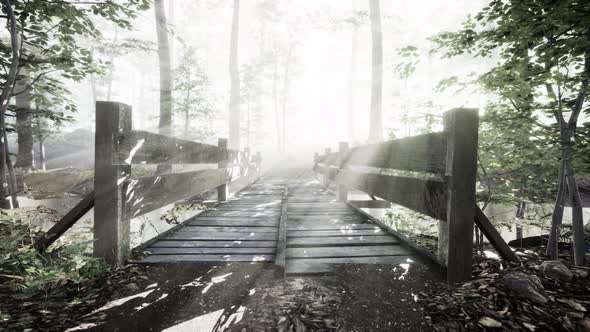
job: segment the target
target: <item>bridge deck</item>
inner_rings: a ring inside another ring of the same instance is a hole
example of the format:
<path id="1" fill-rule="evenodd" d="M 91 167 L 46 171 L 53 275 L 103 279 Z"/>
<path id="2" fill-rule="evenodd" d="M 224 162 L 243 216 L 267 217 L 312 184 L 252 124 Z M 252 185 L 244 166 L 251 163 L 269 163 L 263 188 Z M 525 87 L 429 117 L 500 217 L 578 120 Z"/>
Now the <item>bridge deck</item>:
<path id="1" fill-rule="evenodd" d="M 270 174 L 243 190 L 234 198 L 188 220 L 179 228 L 160 238 L 146 249 L 147 255 L 140 262 L 146 263 L 211 261 L 274 262 L 277 250 L 282 204 L 287 204 L 286 213 L 287 240 L 286 245 L 286 274 L 314 274 L 330 272 L 332 264 L 342 263 L 381 264 L 398 264 L 417 259 L 413 252 L 400 244 L 400 240 L 374 224 L 367 218 L 346 203 L 338 202 L 333 194 L 314 180 L 311 172 L 302 170 L 297 172 Z"/>

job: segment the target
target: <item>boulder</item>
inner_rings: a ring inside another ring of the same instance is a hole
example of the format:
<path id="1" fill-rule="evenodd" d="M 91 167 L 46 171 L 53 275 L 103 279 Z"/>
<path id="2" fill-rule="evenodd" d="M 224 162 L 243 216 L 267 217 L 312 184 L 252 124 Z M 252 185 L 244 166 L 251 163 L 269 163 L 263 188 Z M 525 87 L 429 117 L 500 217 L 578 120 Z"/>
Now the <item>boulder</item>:
<path id="1" fill-rule="evenodd" d="M 507 289 L 515 293 L 515 295 L 525 298 L 537 303 L 542 304 L 548 302 L 544 288 L 540 280 L 537 276 L 528 274 L 521 272 L 509 272 L 502 278 L 502 282 Z"/>
<path id="2" fill-rule="evenodd" d="M 561 262 L 557 260 L 550 260 L 548 261 L 544 261 L 541 265 L 541 267 L 545 276 L 554 278 L 558 279 L 562 281 L 570 281 L 573 277 L 573 273 Z"/>

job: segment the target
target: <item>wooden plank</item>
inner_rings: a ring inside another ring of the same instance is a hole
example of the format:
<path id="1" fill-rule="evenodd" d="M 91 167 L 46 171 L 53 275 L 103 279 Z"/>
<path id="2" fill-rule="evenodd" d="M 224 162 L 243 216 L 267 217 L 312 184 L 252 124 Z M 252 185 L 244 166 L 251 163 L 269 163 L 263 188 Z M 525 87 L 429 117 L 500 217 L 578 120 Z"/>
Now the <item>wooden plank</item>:
<path id="1" fill-rule="evenodd" d="M 321 247 L 305 248 L 287 248 L 287 252 L 286 255 L 288 259 L 303 258 L 325 258 L 348 257 L 362 257 L 366 256 L 371 257 L 381 256 L 410 255 L 409 251 L 401 246 L 397 245 L 391 245 L 387 246 L 359 246 L 337 247 L 329 247 L 325 248 Z"/>
<path id="2" fill-rule="evenodd" d="M 132 129 L 132 112 L 130 106 L 114 102 L 96 102 L 96 120 L 95 143 L 94 174 L 95 203 L 94 210 L 94 237 L 93 248 L 94 256 L 104 259 L 107 263 L 117 265 L 125 263 L 130 251 L 130 224 L 126 217 L 124 204 L 125 186 L 124 180 L 131 175 L 131 166 L 125 165 L 113 165 L 113 160 L 117 158 L 117 134 L 127 132 Z"/>
<path id="3" fill-rule="evenodd" d="M 182 139 L 139 130 L 135 130 L 128 132 L 124 132 L 119 135 L 118 150 L 116 155 L 115 164 L 127 165 L 138 164 L 186 164 L 217 163 L 228 158 L 227 154 L 227 150 L 215 146 Z"/>
<path id="4" fill-rule="evenodd" d="M 254 224 L 268 222 L 278 222 L 280 216 L 260 217 L 259 218 L 255 217 L 231 216 L 199 216 L 196 218 L 191 218 L 190 221 L 196 220 L 205 221 L 236 221 L 234 222 L 242 221 L 253 222 Z"/>
<path id="5" fill-rule="evenodd" d="M 519 260 L 517 255 L 512 251 L 510 247 L 505 241 L 480 208 L 476 205 L 475 216 L 475 220 L 476 224 L 503 259 L 514 262 L 518 262 Z"/>
<path id="6" fill-rule="evenodd" d="M 179 200 L 214 188 L 223 183 L 227 180 L 227 171 L 224 169 L 210 169 L 207 170 L 140 178 L 126 181 L 125 202 L 126 218 L 132 218 L 144 214 Z"/>
<path id="7" fill-rule="evenodd" d="M 353 223 L 348 224 L 322 223 L 303 223 L 305 224 L 300 223 L 290 223 L 287 229 L 294 232 L 306 230 L 312 230 L 316 231 L 321 230 L 373 230 L 377 230 L 381 229 L 377 226 L 369 223 L 359 223 L 361 224 Z"/>
<path id="8" fill-rule="evenodd" d="M 43 236 L 39 238 L 35 244 L 36 249 L 42 252 L 52 244 L 64 233 L 69 229 L 81 218 L 94 206 L 95 196 L 94 190 L 79 201 L 74 207 L 46 232 Z"/>
<path id="9" fill-rule="evenodd" d="M 448 180 L 446 200 L 447 211 L 445 222 L 439 223 L 439 256 L 441 260 L 447 267 L 447 282 L 457 282 L 471 279 L 473 248 L 473 239 L 476 199 L 475 195 L 477 167 L 478 131 L 478 111 L 474 109 L 454 109 L 444 114 L 443 120 L 448 143 L 447 152 L 446 173 Z"/>
<path id="10" fill-rule="evenodd" d="M 246 205 L 242 206 L 219 206 L 212 210 L 221 211 L 258 211 L 258 212 L 262 211 L 266 211 L 275 212 L 280 211 L 280 207 L 278 206 L 266 206 L 258 207 L 255 205 Z"/>
<path id="11" fill-rule="evenodd" d="M 379 229 L 364 230 L 344 229 L 339 230 L 331 230 L 327 231 L 319 230 L 303 230 L 291 232 L 288 235 L 289 238 L 294 237 L 316 237 L 339 236 L 362 236 L 383 235 L 385 234 L 383 230 Z"/>
<path id="12" fill-rule="evenodd" d="M 298 221 L 310 221 L 308 222 L 316 221 L 321 222 L 321 221 L 344 222 L 348 221 L 353 222 L 362 222 L 367 219 L 357 215 L 341 215 L 337 216 L 325 215 L 293 215 L 289 214 L 289 222 Z"/>
<path id="13" fill-rule="evenodd" d="M 276 248 L 277 241 L 171 241 L 161 240 L 152 244 L 151 247 L 160 247 L 158 248 L 175 247 L 177 248 L 182 247 L 210 248 L 232 248 L 240 248 L 246 247 L 251 248 Z"/>
<path id="14" fill-rule="evenodd" d="M 348 246 L 391 245 L 401 243 L 397 239 L 392 236 L 387 235 L 385 236 L 361 236 L 339 237 L 306 237 L 300 238 L 289 237 L 287 241 L 288 247 L 325 247 Z"/>
<path id="15" fill-rule="evenodd" d="M 257 241 L 261 240 L 266 241 L 277 241 L 277 233 L 228 233 L 206 232 L 191 233 L 183 232 L 175 232 L 163 238 L 163 239 L 168 240 L 208 240 L 217 241 L 221 240 L 226 241 L 234 241 L 238 240 L 245 241 Z"/>
<path id="16" fill-rule="evenodd" d="M 380 256 L 378 257 L 357 257 L 335 258 L 322 258 L 300 259 L 292 259 L 287 262 L 286 273 L 289 275 L 316 274 L 323 274 L 332 272 L 336 265 L 343 264 L 383 264 L 396 265 L 406 263 L 411 263 L 418 260 L 420 258 L 413 256 Z"/>
<path id="17" fill-rule="evenodd" d="M 444 133 L 429 133 L 390 141 L 351 148 L 348 157 L 345 161 L 345 165 L 367 166 L 372 167 L 425 172 L 442 174 L 445 172 L 446 144 L 446 137 Z"/>
<path id="18" fill-rule="evenodd" d="M 274 227 L 278 227 L 279 221 L 263 220 L 258 220 L 252 221 L 235 219 L 231 220 L 202 220 L 201 218 L 197 218 L 186 223 L 187 226 L 238 226 L 261 227 L 268 227 L 272 226 Z"/>
<path id="19" fill-rule="evenodd" d="M 277 233 L 279 227 L 265 226 L 204 226 L 198 226 L 188 225 L 179 231 L 184 232 L 231 232 L 242 233 L 263 232 Z"/>
<path id="20" fill-rule="evenodd" d="M 275 254 L 277 248 L 266 248 L 236 247 L 224 248 L 218 247 L 214 248 L 182 247 L 151 247 L 144 250 L 150 254 L 167 255 L 182 255 L 186 254 L 213 255 L 240 254 L 240 255 L 249 254 Z"/>
<path id="21" fill-rule="evenodd" d="M 280 220 L 277 247 L 276 255 L 275 259 L 275 263 L 283 273 L 285 268 L 286 260 L 287 232 L 287 227 L 288 217 L 287 210 L 288 206 L 286 202 L 288 193 L 288 187 L 285 187 L 284 192 L 283 201 Z"/>
<path id="22" fill-rule="evenodd" d="M 445 182 L 432 179 L 422 179 L 411 177 L 405 177 L 366 173 L 347 170 L 343 170 L 340 175 L 338 180 L 346 184 L 351 188 L 355 188 L 370 194 L 430 216 L 437 219 L 445 220 L 446 216 L 446 199 L 447 195 Z"/>
<path id="23" fill-rule="evenodd" d="M 267 255 L 261 254 L 259 255 L 150 255 L 136 262 L 145 264 L 156 263 L 179 262 L 254 262 L 270 262 L 274 260 L 274 255 Z"/>
<path id="24" fill-rule="evenodd" d="M 357 208 L 391 208 L 391 202 L 384 200 L 351 200 L 349 201 L 348 201 L 351 205 Z"/>
<path id="25" fill-rule="evenodd" d="M 255 211 L 248 212 L 248 211 L 243 212 L 239 211 L 217 211 L 214 210 L 205 212 L 203 216 L 226 217 L 252 217 L 261 218 L 276 217 L 280 217 L 280 212 L 274 211 L 276 212 L 267 211 L 269 212 Z"/>

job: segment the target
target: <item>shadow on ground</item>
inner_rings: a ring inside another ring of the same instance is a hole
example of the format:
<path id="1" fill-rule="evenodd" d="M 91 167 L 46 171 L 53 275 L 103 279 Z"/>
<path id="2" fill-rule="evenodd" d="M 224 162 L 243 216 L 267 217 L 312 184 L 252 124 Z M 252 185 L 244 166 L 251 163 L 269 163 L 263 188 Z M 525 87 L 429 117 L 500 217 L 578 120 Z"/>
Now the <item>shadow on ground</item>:
<path id="1" fill-rule="evenodd" d="M 366 331 L 415 331 L 428 330 L 423 320 L 421 308 L 414 300 L 417 293 L 425 290 L 440 277 L 435 269 L 419 264 L 383 265 L 339 265 L 333 275 L 327 276 L 280 278 L 273 265 L 258 263 L 201 263 L 197 264 L 168 264 L 149 267 L 136 288 L 130 296 L 114 299 L 86 316 L 80 325 L 71 327 L 68 331 L 228 331 Z"/>

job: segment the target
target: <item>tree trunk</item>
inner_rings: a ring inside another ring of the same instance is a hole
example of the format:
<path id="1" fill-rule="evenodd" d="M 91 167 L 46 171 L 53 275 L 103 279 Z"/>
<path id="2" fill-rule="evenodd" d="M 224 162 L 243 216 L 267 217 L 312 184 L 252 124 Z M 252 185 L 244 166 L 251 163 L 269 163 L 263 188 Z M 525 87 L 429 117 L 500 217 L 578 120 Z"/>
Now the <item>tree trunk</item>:
<path id="1" fill-rule="evenodd" d="M 525 199 L 527 183 L 527 177 L 522 175 L 521 179 L 521 183 L 519 191 L 519 196 L 520 200 L 517 205 L 516 218 L 518 222 L 516 229 L 516 240 L 522 240 L 523 236 L 523 228 L 521 223 L 525 216 L 525 212 L 527 204 Z"/>
<path id="2" fill-rule="evenodd" d="M 283 85 L 282 108 L 282 130 L 281 151 L 284 152 L 286 151 L 286 127 L 287 105 L 289 89 L 289 73 L 291 58 L 293 50 L 293 45 L 290 45 L 287 54 L 285 61 L 284 75 L 283 80 Z"/>
<path id="3" fill-rule="evenodd" d="M 230 93 L 229 116 L 229 148 L 239 149 L 240 145 L 240 84 L 238 60 L 239 21 L 239 0 L 234 0 L 232 23 L 230 46 L 229 73 L 230 75 Z"/>
<path id="4" fill-rule="evenodd" d="M 160 134 L 168 136 L 172 136 L 172 97 L 171 64 L 169 48 L 169 42 L 167 30 L 167 23 L 164 8 L 164 0 L 155 0 L 154 3 L 156 23 L 157 33 L 160 81 L 160 106 L 159 129 Z M 156 174 L 163 174 L 171 172 L 171 165 L 159 165 Z"/>
<path id="5" fill-rule="evenodd" d="M 15 96 L 16 112 L 16 127 L 17 131 L 18 153 L 15 167 L 23 168 L 28 171 L 34 168 L 33 153 L 33 134 L 31 126 L 31 119 L 32 115 L 31 108 L 31 97 L 30 90 L 27 89 L 28 79 L 27 71 L 24 69 L 20 69 L 20 78 L 16 83 L 17 89 L 15 90 L 23 92 Z"/>
<path id="6" fill-rule="evenodd" d="M 382 88 L 383 66 L 382 28 L 381 28 L 380 5 L 379 0 L 369 0 L 370 8 L 371 33 L 372 39 L 372 72 L 371 103 L 370 117 L 369 140 L 373 142 L 383 140 L 382 115 Z"/>
<path id="7" fill-rule="evenodd" d="M 355 139 L 354 120 L 355 116 L 356 86 L 356 73 L 357 61 L 358 39 L 358 25 L 355 21 L 352 24 L 351 49 L 349 71 L 348 100 L 348 110 L 347 114 L 348 122 L 348 140 L 351 144 Z M 356 11 L 355 0 L 352 0 L 352 4 L 354 15 L 356 15 Z"/>
<path id="8" fill-rule="evenodd" d="M 277 138 L 277 148 L 280 153 L 282 144 L 281 141 L 281 136 L 280 117 L 278 103 L 278 54 L 275 54 L 274 64 L 273 69 L 273 83 L 272 94 L 275 117 L 275 121 Z"/>
<path id="9" fill-rule="evenodd" d="M 13 92 L 19 65 L 20 51 L 16 19 L 11 2 L 7 0 L 2 0 L 7 19 L 7 26 L 9 27 L 11 43 L 11 61 L 7 77 L 2 89 L 0 96 L 0 183 L 0 208 L 10 208 L 9 196 L 12 196 L 14 203 L 15 197 L 15 191 L 6 190 L 11 186 L 8 178 L 8 174 L 10 161 L 7 157 L 8 153 L 8 143 L 6 139 L 6 127 L 5 118 L 7 109 Z"/>
<path id="10" fill-rule="evenodd" d="M 39 146 L 39 162 L 40 168 L 44 171 L 46 170 L 45 157 L 44 137 L 43 132 L 43 127 L 41 119 L 39 115 L 38 114 L 34 117 L 36 117 L 37 131 L 37 139 Z"/>

